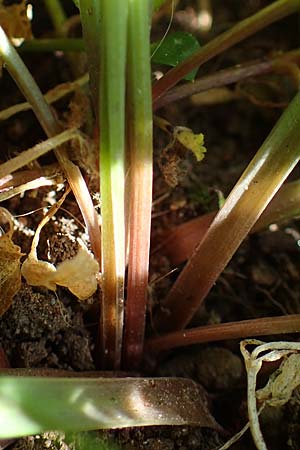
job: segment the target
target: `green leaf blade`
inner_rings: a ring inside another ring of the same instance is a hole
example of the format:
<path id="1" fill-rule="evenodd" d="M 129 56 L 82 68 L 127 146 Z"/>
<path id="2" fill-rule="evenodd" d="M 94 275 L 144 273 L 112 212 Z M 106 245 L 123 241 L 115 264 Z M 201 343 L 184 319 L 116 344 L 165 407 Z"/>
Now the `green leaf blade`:
<path id="1" fill-rule="evenodd" d="M 192 34 L 185 32 L 175 32 L 169 34 L 161 41 L 157 43 L 152 44 L 151 48 L 152 50 L 152 61 L 159 64 L 167 65 L 172 67 L 176 67 L 180 63 L 197 52 L 201 46 L 198 41 Z M 185 79 L 190 81 L 194 80 L 198 69 L 195 69 L 187 75 Z"/>
<path id="2" fill-rule="evenodd" d="M 65 378 L 14 376 L 0 376 L 0 439 L 25 436 L 51 430 L 65 431 L 70 432 L 152 425 L 198 425 L 217 429 L 218 425 L 210 414 L 202 397 L 202 392 L 196 384 L 190 380 L 174 378 Z"/>

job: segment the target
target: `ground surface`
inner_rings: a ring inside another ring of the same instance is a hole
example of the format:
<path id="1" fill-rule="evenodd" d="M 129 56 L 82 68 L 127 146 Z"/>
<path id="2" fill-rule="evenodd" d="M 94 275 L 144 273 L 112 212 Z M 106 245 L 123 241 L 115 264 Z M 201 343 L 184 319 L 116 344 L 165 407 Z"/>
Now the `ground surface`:
<path id="1" fill-rule="evenodd" d="M 165 231 L 187 220 L 214 209 L 218 206 L 218 193 L 226 196 L 280 115 L 281 108 L 266 108 L 244 99 L 204 107 L 189 98 L 157 112 L 174 125 L 186 126 L 204 134 L 207 155 L 202 163 L 197 164 L 191 155 L 186 161 L 178 187 L 170 188 L 158 168 L 157 161 L 167 138 L 159 131 L 155 130 L 155 168 L 153 226 L 153 247 Z M 239 320 L 284 314 L 300 313 L 300 246 L 300 221 L 293 221 L 272 232 L 268 230 L 253 235 L 245 241 L 210 293 L 204 306 L 195 319 L 193 325 Z M 0 341 L 11 367 L 66 369 L 72 371 L 88 371 L 96 368 L 94 351 L 98 312 L 96 298 L 80 303 L 65 289 L 59 288 L 55 294 L 44 289 L 29 287 L 24 282 L 10 309 L 0 319 Z M 115 439 L 123 449 L 174 450 L 215 449 L 231 435 L 240 430 L 247 420 L 246 403 L 246 380 L 238 341 L 227 341 L 212 345 L 208 344 L 170 352 L 155 364 L 145 373 L 160 376 L 187 376 L 200 383 L 207 391 L 212 414 L 229 434 L 220 436 L 214 431 L 203 429 L 148 428 L 105 434 L 105 440 Z M 203 74 L 225 67 L 263 56 L 274 50 L 280 51 L 297 47 L 297 23 L 294 18 L 284 21 L 220 56 L 203 68 Z M 57 263 L 76 254 L 75 238 L 83 235 L 82 219 L 70 195 L 63 208 L 43 231 L 39 248 L 39 257 Z M 299 421 L 300 407 L 299 397 L 295 395 L 285 407 L 267 411 L 262 419 L 270 450 L 299 449 L 300 435 Z M 49 206 L 47 196 L 50 188 L 41 188 L 9 200 L 3 204 L 16 217 L 18 228 L 14 236 L 15 243 L 21 246 L 23 252 L 28 254 L 33 232 L 43 215 L 42 207 Z M 22 113 L 0 124 L 1 160 L 5 159 L 43 139 L 43 134 L 31 113 Z M 67 63 L 61 56 L 31 55 L 25 58 L 39 85 L 45 91 L 72 77 Z M 201 39 L 207 40 L 267 3 L 259 0 L 249 1 L 213 1 L 213 30 Z M 12 449 L 66 448 L 64 441 L 48 435 L 38 439 L 27 438 L 14 444 Z M 5 72 L 1 82 L 3 94 L 0 99 L 0 110 L 23 99 Z M 151 298 L 149 312 L 157 305 L 172 283 L 176 273 L 158 282 L 150 284 Z M 162 253 L 152 257 L 150 280 L 154 280 L 174 268 Z M 36 2 L 36 35 L 40 36 L 52 29 L 41 2 Z M 175 15 L 173 25 L 175 29 L 183 28 L 195 2 L 181 1 L 179 14 Z M 254 448 L 250 437 L 246 436 L 244 440 L 232 448 L 250 450 Z M 163 17 L 157 23 L 153 34 L 161 36 L 168 20 Z M 56 105 L 61 116 L 68 104 L 67 100 Z M 41 160 L 41 165 L 55 162 L 50 155 Z M 299 167 L 292 175 L 293 180 L 299 177 Z M 288 336 L 286 340 L 295 340 L 296 336 Z"/>

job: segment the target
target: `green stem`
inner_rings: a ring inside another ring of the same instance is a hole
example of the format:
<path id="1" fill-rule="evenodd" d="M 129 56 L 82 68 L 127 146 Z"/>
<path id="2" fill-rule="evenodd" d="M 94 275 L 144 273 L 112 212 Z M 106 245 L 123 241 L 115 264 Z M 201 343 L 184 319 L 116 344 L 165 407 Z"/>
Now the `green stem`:
<path id="1" fill-rule="evenodd" d="M 271 24 L 300 9 L 300 0 L 278 0 L 252 16 L 240 22 L 230 29 L 214 39 L 204 46 L 195 54 L 174 68 L 170 70 L 167 74 L 157 81 L 153 87 L 153 97 L 154 107 L 157 100 L 168 90 L 176 84 L 190 72 L 215 56 L 239 42 L 254 34 L 258 31 Z"/>
<path id="2" fill-rule="evenodd" d="M 100 328 L 100 337 L 102 349 L 102 363 L 105 368 L 116 368 L 120 367 L 123 327 L 124 289 L 125 267 L 125 214 L 124 210 L 125 170 L 125 99 L 127 23 L 127 0 L 81 0 L 80 5 L 84 37 L 87 44 L 90 73 L 100 135 L 99 149 L 100 155 L 100 178 L 102 229 L 102 302 Z"/>
<path id="3" fill-rule="evenodd" d="M 164 330 L 169 331 L 184 328 L 197 310 L 218 277 L 253 226 L 281 185 L 300 159 L 300 97 L 299 92 L 289 105 L 270 134 L 245 171 L 227 199 L 223 207 L 218 213 L 204 238 L 200 243 L 169 293 L 164 304 L 164 310 L 168 314 L 162 312 L 159 316 L 157 322 Z"/>
<path id="4" fill-rule="evenodd" d="M 44 0 L 45 5 L 52 20 L 55 30 L 58 35 L 62 34 L 62 28 L 67 18 L 67 17 L 63 8 L 60 2 L 60 0 Z"/>
<path id="5" fill-rule="evenodd" d="M 100 81 L 100 120 L 99 124 L 100 132 L 100 180 L 102 207 L 102 247 L 103 263 L 102 267 L 103 283 L 103 298 L 102 323 L 104 359 L 110 366 L 113 361 L 115 369 L 120 367 L 123 327 L 124 289 L 125 267 L 125 170 L 125 85 L 127 26 L 127 0 L 102 0 L 101 4 L 102 20 L 101 40 Z M 115 343 L 109 335 L 109 329 L 115 333 Z"/>
<path id="6" fill-rule="evenodd" d="M 129 112 L 128 128 L 129 134 L 130 168 L 129 172 L 130 182 L 129 252 L 128 269 L 128 281 L 126 311 L 124 356 L 125 364 L 129 367 L 138 365 L 141 359 L 143 348 L 147 295 L 150 237 L 152 193 L 152 113 L 150 51 L 150 27 L 149 23 L 150 5 L 149 0 L 131 0 L 129 4 L 128 53 L 128 94 Z"/>
<path id="7" fill-rule="evenodd" d="M 100 68 L 100 60 L 101 54 L 99 37 L 101 32 L 100 23 L 100 2 L 95 0 L 80 0 L 80 15 L 81 19 L 83 36 L 87 53 L 89 71 L 90 81 L 90 86 L 93 102 L 95 109 L 97 115 L 98 114 L 99 102 L 99 90 Z"/>
<path id="8" fill-rule="evenodd" d="M 84 39 L 78 38 L 52 38 L 50 39 L 36 39 L 25 41 L 18 49 L 18 51 L 23 52 L 53 52 L 57 51 L 70 52 L 75 52 L 73 51 L 80 52 L 85 51 Z"/>

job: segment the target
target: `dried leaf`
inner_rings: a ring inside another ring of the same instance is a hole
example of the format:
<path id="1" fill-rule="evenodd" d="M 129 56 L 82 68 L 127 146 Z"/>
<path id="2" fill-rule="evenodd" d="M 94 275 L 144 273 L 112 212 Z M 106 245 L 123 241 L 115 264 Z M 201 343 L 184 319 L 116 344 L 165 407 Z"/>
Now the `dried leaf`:
<path id="1" fill-rule="evenodd" d="M 27 7 L 26 0 L 22 0 L 20 4 L 15 4 L 8 6 L 0 6 L 0 24 L 6 33 L 9 39 L 16 38 L 31 39 L 32 37 L 31 25 L 26 13 Z"/>
<path id="2" fill-rule="evenodd" d="M 281 364 L 279 369 L 270 377 L 268 382 L 265 387 L 257 391 L 256 394 L 257 399 L 261 401 L 266 401 L 268 405 L 278 407 L 283 405 L 289 401 L 294 391 L 300 384 L 300 353 L 296 353 L 288 356 Z"/>
<path id="3" fill-rule="evenodd" d="M 97 289 L 98 284 L 97 279 L 97 275 L 99 272 L 99 266 L 93 255 L 87 249 L 80 241 L 81 246 L 78 253 L 72 258 L 64 261 L 56 267 L 52 264 L 46 261 L 38 260 L 35 253 L 31 252 L 28 257 L 24 262 L 21 269 L 22 275 L 28 284 L 34 286 L 43 286 L 55 292 L 57 284 L 66 287 L 80 300 L 85 300 L 94 294 Z"/>
<path id="4" fill-rule="evenodd" d="M 49 289 L 56 291 L 56 285 L 65 286 L 76 296 L 81 300 L 84 300 L 91 296 L 97 289 L 98 283 L 97 278 L 99 271 L 99 265 L 92 254 L 88 250 L 79 238 L 78 241 L 80 248 L 79 252 L 74 257 L 59 264 L 57 268 L 49 262 L 38 260 L 37 255 L 37 249 L 40 233 L 43 227 L 57 211 L 60 207 L 70 191 L 69 187 L 67 190 L 55 205 L 52 206 L 46 215 L 39 224 L 32 242 L 31 250 L 27 258 L 23 263 L 21 271 L 28 284 L 35 286 L 44 286 Z"/>
<path id="5" fill-rule="evenodd" d="M 275 406 L 280 406 L 286 403 L 290 398 L 294 389 L 300 384 L 299 372 L 300 364 L 300 360 L 299 356 L 300 346 L 299 342 L 275 342 L 265 343 L 261 341 L 253 339 L 246 339 L 240 343 L 241 352 L 244 358 L 247 375 L 247 383 L 248 413 L 251 433 L 255 444 L 258 450 L 267 450 L 265 442 L 261 431 L 258 417 L 265 405 Z M 281 365 L 279 370 L 272 374 L 266 386 L 256 393 L 256 379 L 263 362 L 273 362 L 283 358 L 285 359 Z M 263 402 L 258 412 L 257 410 L 257 398 Z M 246 347 L 250 345 L 257 347 L 250 353 Z"/>
<path id="6" fill-rule="evenodd" d="M 6 234 L 0 236 L 0 317 L 4 314 L 11 305 L 13 298 L 20 288 L 21 282 L 20 263 L 20 259 L 22 255 L 20 247 L 14 244 L 11 238 L 13 230 L 12 222 L 10 213 L 3 208 L 0 208 L 0 215 L 9 221 L 10 229 Z"/>
<path id="7" fill-rule="evenodd" d="M 81 246 L 77 254 L 73 258 L 64 261 L 58 265 L 54 278 L 56 284 L 67 287 L 71 292 L 81 300 L 84 300 L 93 295 L 97 289 L 98 284 L 97 281 L 97 275 L 99 272 L 99 266 L 93 255 L 89 252 L 85 246 L 79 241 Z"/>
<path id="8" fill-rule="evenodd" d="M 54 265 L 46 261 L 38 260 L 36 256 L 31 252 L 28 257 L 24 262 L 21 269 L 22 276 L 23 276 L 28 284 L 32 286 L 43 286 L 51 290 L 56 291 L 56 284 L 54 280 L 56 269 Z"/>

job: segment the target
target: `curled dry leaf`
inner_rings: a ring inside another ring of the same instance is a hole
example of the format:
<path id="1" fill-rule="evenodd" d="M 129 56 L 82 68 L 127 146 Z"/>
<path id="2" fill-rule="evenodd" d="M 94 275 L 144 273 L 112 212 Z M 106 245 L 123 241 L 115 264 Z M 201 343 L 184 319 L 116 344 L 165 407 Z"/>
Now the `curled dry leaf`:
<path id="1" fill-rule="evenodd" d="M 45 261 L 38 260 L 35 251 L 30 253 L 28 257 L 23 263 L 21 271 L 28 284 L 34 286 L 44 286 L 49 289 L 55 291 L 57 285 L 67 287 L 79 300 L 84 300 L 93 295 L 97 289 L 97 276 L 99 272 L 99 267 L 98 263 L 93 256 L 84 245 L 82 241 L 78 240 L 80 247 L 78 253 L 72 258 L 64 261 L 56 267 L 52 264 Z"/>
<path id="2" fill-rule="evenodd" d="M 72 259 L 66 260 L 59 264 L 54 278 L 57 285 L 66 286 L 69 290 L 81 300 L 83 300 L 94 294 L 97 289 L 97 276 L 99 272 L 99 266 L 94 257 L 83 244 L 79 240 L 80 246 L 79 251 Z"/>
<path id="3" fill-rule="evenodd" d="M 39 224 L 36 230 L 28 257 L 24 262 L 21 269 L 22 274 L 28 284 L 34 286 L 44 286 L 49 289 L 55 291 L 57 284 L 66 287 L 80 300 L 84 300 L 93 295 L 97 288 L 97 277 L 99 273 L 99 265 L 92 254 L 88 250 L 82 241 L 78 238 L 79 248 L 78 253 L 72 258 L 61 263 L 56 267 L 52 264 L 46 261 L 38 260 L 37 255 L 37 248 L 39 241 L 40 232 L 43 227 L 57 211 L 60 207 L 70 191 L 69 187 L 56 204 L 52 206 L 46 215 Z"/>
<path id="4" fill-rule="evenodd" d="M 22 255 L 20 247 L 14 244 L 12 240 L 13 225 L 10 213 L 4 208 L 0 208 L 0 213 L 1 219 L 4 218 L 9 224 L 10 228 L 8 232 L 0 237 L 0 317 L 4 314 L 11 305 L 13 298 L 20 288 L 21 282 L 20 263 L 20 259 Z"/>
<path id="5" fill-rule="evenodd" d="M 56 284 L 53 278 L 56 273 L 56 269 L 54 265 L 45 261 L 38 260 L 36 256 L 33 252 L 30 252 L 29 256 L 24 262 L 21 269 L 22 276 L 23 276 L 28 284 L 32 286 L 43 286 L 51 290 L 56 290 Z"/>
<path id="6" fill-rule="evenodd" d="M 284 405 L 290 399 L 293 392 L 300 384 L 299 370 L 300 366 L 300 357 L 299 359 L 300 346 L 299 342 L 272 342 L 266 343 L 253 339 L 246 339 L 240 343 L 241 352 L 244 358 L 247 375 L 247 385 L 248 413 L 251 433 L 255 444 L 258 450 L 268 450 L 261 431 L 258 417 L 266 404 L 275 407 Z M 279 369 L 271 376 L 265 387 L 256 392 L 256 381 L 258 373 L 262 366 L 263 362 L 271 362 L 283 359 Z M 248 345 L 257 346 L 251 353 L 247 348 Z M 262 403 L 259 411 L 257 411 L 257 399 Z"/>
<path id="7" fill-rule="evenodd" d="M 271 376 L 266 386 L 256 392 L 256 397 L 260 402 L 265 401 L 269 406 L 279 407 L 287 403 L 291 398 L 294 390 L 300 386 L 300 353 L 295 353 L 286 357 L 281 364 L 279 369 L 273 374 Z"/>

